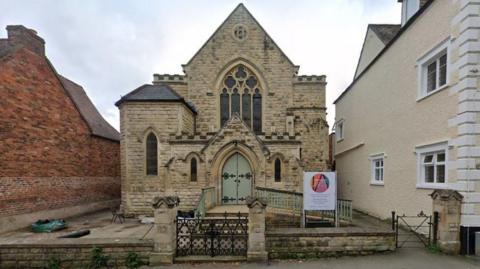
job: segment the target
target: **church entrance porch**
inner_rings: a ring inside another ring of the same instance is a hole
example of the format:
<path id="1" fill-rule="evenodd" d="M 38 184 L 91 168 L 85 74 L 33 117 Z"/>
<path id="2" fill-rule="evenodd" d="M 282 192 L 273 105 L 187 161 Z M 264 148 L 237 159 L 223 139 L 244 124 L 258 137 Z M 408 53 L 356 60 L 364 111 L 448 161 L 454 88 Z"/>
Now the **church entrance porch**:
<path id="1" fill-rule="evenodd" d="M 253 176 L 251 168 L 247 160 L 240 153 L 235 153 L 231 155 L 225 163 L 223 167 L 221 175 L 222 179 L 222 204 L 227 205 L 244 204 L 246 198 L 252 194 Z"/>

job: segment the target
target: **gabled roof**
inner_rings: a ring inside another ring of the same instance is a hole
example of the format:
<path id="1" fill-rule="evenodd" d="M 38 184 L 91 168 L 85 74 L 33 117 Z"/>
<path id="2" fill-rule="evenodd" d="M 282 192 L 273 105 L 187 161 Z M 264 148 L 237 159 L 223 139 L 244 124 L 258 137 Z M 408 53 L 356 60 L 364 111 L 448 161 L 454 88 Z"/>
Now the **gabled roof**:
<path id="1" fill-rule="evenodd" d="M 6 39 L 0 39 L 0 60 L 16 53 L 21 49 L 25 49 L 43 58 L 48 66 L 60 83 L 66 94 L 72 101 L 76 109 L 87 125 L 91 134 L 96 136 L 115 141 L 119 141 L 120 137 L 119 132 L 115 129 L 103 118 L 89 98 L 82 87 L 74 82 L 60 75 L 48 58 L 45 56 L 43 44 L 45 43 L 43 39 L 37 35 L 36 31 L 27 28 L 22 25 L 10 25 L 6 27 L 10 37 Z M 19 37 L 16 39 L 11 39 L 10 35 L 13 30 L 17 31 L 16 34 L 20 33 L 30 38 L 30 39 L 19 41 Z M 32 40 L 38 41 L 42 44 L 41 49 L 31 49 L 33 48 L 25 45 Z"/>
<path id="2" fill-rule="evenodd" d="M 179 102 L 185 104 L 193 113 L 197 114 L 196 109 L 192 103 L 188 102 L 181 96 L 169 86 L 165 84 L 153 85 L 149 84 L 145 84 L 125 95 L 120 100 L 115 103 L 116 106 L 120 106 L 123 102 Z"/>
<path id="3" fill-rule="evenodd" d="M 213 38 L 219 31 L 229 20 L 232 16 L 240 10 L 242 9 L 246 11 L 246 12 L 253 21 L 254 23 L 258 25 L 259 29 L 265 33 L 265 34 L 271 41 L 280 52 L 287 60 L 291 65 L 297 67 L 298 69 L 298 66 L 294 64 L 276 43 L 262 26 L 242 3 L 241 3 L 237 5 L 237 6 L 228 16 L 222 23 L 207 40 L 202 46 L 193 56 L 187 63 L 186 65 L 189 65 L 193 60 Z"/>
<path id="4" fill-rule="evenodd" d="M 119 132 L 115 129 L 104 119 L 91 101 L 82 87 L 74 82 L 58 74 L 60 81 L 79 112 L 86 122 L 90 129 L 92 134 L 94 135 L 112 140 L 119 141 L 120 137 Z"/>
<path id="5" fill-rule="evenodd" d="M 401 26 L 400 24 L 369 24 L 369 28 L 375 33 L 382 42 L 386 45 L 393 39 L 398 32 L 400 30 Z"/>
<path id="6" fill-rule="evenodd" d="M 411 27 L 411 26 L 424 12 L 435 0 L 428 0 L 407 22 L 397 33 L 393 38 L 382 50 L 370 63 L 352 82 L 340 95 L 340 96 L 336 98 L 333 104 L 336 104 L 339 100 L 343 98 L 344 95 L 350 91 L 357 81 L 361 79 L 366 72 L 380 59 L 383 55 L 402 35 L 405 31 Z"/>

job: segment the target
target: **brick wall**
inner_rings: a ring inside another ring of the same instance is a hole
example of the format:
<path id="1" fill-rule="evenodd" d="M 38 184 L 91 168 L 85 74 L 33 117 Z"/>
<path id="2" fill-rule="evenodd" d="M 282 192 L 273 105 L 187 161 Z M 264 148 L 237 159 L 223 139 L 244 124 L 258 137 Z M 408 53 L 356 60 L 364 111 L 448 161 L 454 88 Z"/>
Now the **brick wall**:
<path id="1" fill-rule="evenodd" d="M 92 201 L 109 200 L 118 198 L 120 193 L 119 178 L 120 169 L 119 160 L 119 143 L 91 135 L 89 128 L 62 86 L 48 60 L 42 55 L 25 48 L 20 48 L 9 54 L 0 56 L 0 135 L 0 196 L 0 217 L 4 216 L 75 205 Z"/>

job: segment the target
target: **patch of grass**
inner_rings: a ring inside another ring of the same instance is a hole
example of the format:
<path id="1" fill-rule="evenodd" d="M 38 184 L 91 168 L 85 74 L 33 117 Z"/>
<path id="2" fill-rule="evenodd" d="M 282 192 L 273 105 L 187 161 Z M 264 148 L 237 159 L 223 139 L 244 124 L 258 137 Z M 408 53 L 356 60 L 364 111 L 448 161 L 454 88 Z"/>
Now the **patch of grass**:
<path id="1" fill-rule="evenodd" d="M 91 260 L 89 268 L 92 269 L 98 269 L 103 267 L 107 267 L 107 264 L 110 258 L 110 257 L 106 255 L 103 253 L 103 249 L 95 246 L 92 250 L 91 253 Z"/>
<path id="2" fill-rule="evenodd" d="M 429 252 L 434 253 L 441 253 L 441 251 L 440 247 L 436 244 L 431 244 L 426 247 L 426 248 Z"/>
<path id="3" fill-rule="evenodd" d="M 52 256 L 49 260 L 46 268 L 49 269 L 62 269 L 60 260 L 57 258 L 53 257 Z"/>
<path id="4" fill-rule="evenodd" d="M 131 252 L 129 252 L 126 259 L 126 267 L 130 269 L 135 269 L 140 267 L 145 264 L 140 258 L 137 253 Z"/>

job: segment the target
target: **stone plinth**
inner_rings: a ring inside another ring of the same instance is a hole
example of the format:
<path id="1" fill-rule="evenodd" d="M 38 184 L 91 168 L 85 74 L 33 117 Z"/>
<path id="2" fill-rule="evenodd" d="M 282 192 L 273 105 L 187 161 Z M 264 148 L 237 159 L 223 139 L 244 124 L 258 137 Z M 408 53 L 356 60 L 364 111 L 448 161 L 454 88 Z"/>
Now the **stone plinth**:
<path id="1" fill-rule="evenodd" d="M 252 262 L 266 262 L 268 259 L 268 253 L 266 250 L 265 227 L 266 202 L 259 198 L 253 197 L 247 197 L 247 205 L 249 209 L 249 235 L 248 242 L 247 261 Z"/>
<path id="2" fill-rule="evenodd" d="M 165 196 L 163 197 L 155 197 L 153 203 L 155 224 L 154 231 L 154 250 L 150 256 L 150 265 L 155 266 L 168 264 L 172 264 L 175 255 L 176 247 L 176 230 L 175 221 L 177 214 L 177 209 L 179 202 L 178 196 Z"/>
<path id="3" fill-rule="evenodd" d="M 438 212 L 439 218 L 437 236 L 437 243 L 443 252 L 451 254 L 459 254 L 460 248 L 460 232 L 461 204 L 463 196 L 456 191 L 452 190 L 435 190 L 431 195 L 433 202 L 433 212 Z"/>

